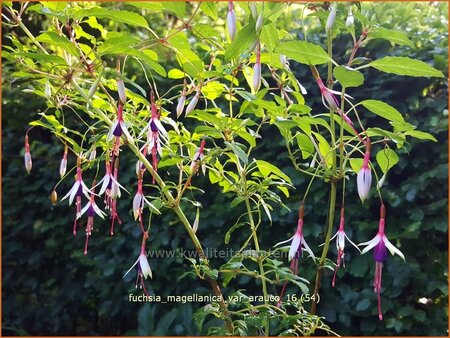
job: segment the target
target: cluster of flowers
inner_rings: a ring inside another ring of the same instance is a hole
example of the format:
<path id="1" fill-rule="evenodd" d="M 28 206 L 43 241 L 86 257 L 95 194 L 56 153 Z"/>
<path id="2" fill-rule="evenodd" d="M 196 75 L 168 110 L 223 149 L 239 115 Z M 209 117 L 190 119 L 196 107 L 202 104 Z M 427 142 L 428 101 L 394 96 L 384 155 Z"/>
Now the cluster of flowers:
<path id="1" fill-rule="evenodd" d="M 92 234 L 95 214 L 104 219 L 106 215 L 96 204 L 94 197 L 104 195 L 105 209 L 110 211 L 111 223 L 110 234 L 114 235 L 114 223 L 123 224 L 117 212 L 117 200 L 121 195 L 121 190 L 127 191 L 118 181 L 119 161 L 121 139 L 125 138 L 128 142 L 133 142 L 133 138 L 129 131 L 123 116 L 123 108 L 127 101 L 125 85 L 119 74 L 117 82 L 118 96 L 117 116 L 108 134 L 108 142 L 114 141 L 112 151 L 106 154 L 105 175 L 97 184 L 93 183 L 90 190 L 82 180 L 82 157 L 78 155 L 75 183 L 62 200 L 69 198 L 69 206 L 75 199 L 76 213 L 73 228 L 73 235 L 77 232 L 78 221 L 87 211 L 86 238 L 84 254 L 87 254 L 89 237 Z M 390 243 L 385 234 L 385 226 L 386 208 L 381 201 L 378 233 L 372 240 L 358 245 L 366 247 L 361 251 L 347 236 L 344 229 L 345 219 L 343 206 L 341 209 L 339 227 L 332 239 L 336 238 L 337 260 L 332 283 L 335 286 L 337 272 L 342 263 L 345 268 L 344 253 L 346 239 L 363 254 L 374 248 L 375 269 L 374 290 L 378 297 L 378 305 L 379 319 L 382 320 L 381 301 L 381 280 L 383 263 L 387 260 L 387 248 L 394 256 L 395 252 L 404 259 L 404 255 Z M 368 137 L 363 139 L 351 120 L 340 108 L 339 101 L 335 95 L 341 93 L 330 89 L 325 86 L 316 68 L 311 66 L 312 73 L 320 90 L 323 104 L 332 111 L 338 113 L 366 148 L 362 167 L 357 175 L 357 189 L 362 203 L 366 200 L 369 194 L 372 180 L 371 170 L 369 165 L 370 159 L 371 143 Z M 138 258 L 131 268 L 126 272 L 125 277 L 136 265 L 138 270 L 136 286 L 140 285 L 147 295 L 143 279 L 152 278 L 152 272 L 146 256 L 145 244 L 149 237 L 143 226 L 142 213 L 145 205 L 156 210 L 143 194 L 143 179 L 146 168 L 140 159 L 136 162 L 137 190 L 133 200 L 133 212 L 135 220 L 138 220 L 142 234 L 142 242 Z M 160 120 L 161 116 L 156 103 L 153 91 L 150 92 L 151 114 L 149 122 L 137 138 L 141 138 L 146 132 L 147 139 L 140 151 L 144 159 L 149 153 L 151 157 L 152 177 L 154 185 L 159 159 L 162 155 L 162 146 L 168 142 L 168 134 Z M 288 258 L 291 264 L 290 268 L 294 274 L 298 274 L 298 263 L 304 249 L 315 260 L 314 253 L 303 238 L 304 214 L 304 202 L 300 207 L 296 231 L 292 238 L 277 244 L 277 245 L 291 241 Z M 258 14 L 255 4 L 251 2 L 250 7 L 256 23 L 257 40 L 254 47 L 256 60 L 253 69 L 253 89 L 257 92 L 261 83 L 261 48 L 259 38 L 263 23 L 263 11 Z M 229 40 L 233 41 L 236 35 L 236 18 L 233 2 L 228 2 L 227 29 Z M 202 140 L 199 148 L 192 159 L 191 170 L 196 173 L 200 165 L 205 173 L 204 154 L 205 140 Z M 200 98 L 201 84 L 195 88 L 195 94 L 186 108 L 186 115 L 194 110 Z M 25 169 L 30 173 L 32 166 L 28 134 L 25 137 Z M 185 81 L 176 110 L 178 118 L 183 112 L 187 94 Z M 68 148 L 66 144 L 60 166 L 61 178 L 66 174 Z M 326 26 L 327 33 L 331 31 L 336 14 L 336 5 L 333 5 Z M 350 8 L 346 24 L 353 25 L 353 15 Z M 83 194 L 89 202 L 82 208 L 81 204 Z M 286 68 L 286 57 L 280 56 L 281 65 Z M 91 153 L 90 160 L 95 159 L 95 148 Z M 101 184 L 100 192 L 95 194 L 95 188 Z M 282 298 L 286 286 L 285 282 L 280 299 Z"/>

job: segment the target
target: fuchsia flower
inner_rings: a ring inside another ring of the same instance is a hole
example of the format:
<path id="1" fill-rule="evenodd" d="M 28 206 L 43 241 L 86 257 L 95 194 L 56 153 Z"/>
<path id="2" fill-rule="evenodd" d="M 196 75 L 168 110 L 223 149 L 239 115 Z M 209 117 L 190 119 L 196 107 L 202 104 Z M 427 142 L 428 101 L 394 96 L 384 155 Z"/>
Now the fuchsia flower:
<path id="1" fill-rule="evenodd" d="M 228 31 L 228 35 L 231 41 L 233 41 L 236 34 L 236 29 L 237 31 L 236 24 L 236 16 L 234 10 L 234 6 L 232 1 L 229 1 L 228 4 L 227 24 Z"/>
<path id="2" fill-rule="evenodd" d="M 81 211 L 79 216 L 77 217 L 80 218 L 87 210 L 88 219 L 86 227 L 86 240 L 85 244 L 84 255 L 88 254 L 87 253 L 89 237 L 92 233 L 94 223 L 93 219 L 95 215 L 96 214 L 102 218 L 103 220 L 106 215 L 106 214 L 98 208 L 98 207 L 95 202 L 95 195 L 92 191 L 89 202 L 86 205 Z"/>
<path id="3" fill-rule="evenodd" d="M 255 91 L 256 92 L 257 92 L 260 86 L 261 80 L 261 62 L 260 47 L 260 43 L 258 40 L 256 48 L 256 60 L 255 64 L 253 68 L 253 87 Z"/>
<path id="4" fill-rule="evenodd" d="M 319 87 L 321 93 L 323 105 L 334 112 L 338 112 L 338 113 L 342 118 L 347 125 L 351 128 L 361 141 L 364 142 L 359 134 L 356 130 L 353 123 L 347 115 L 342 112 L 339 106 L 339 102 L 335 95 L 342 95 L 342 93 L 337 91 L 332 90 L 325 86 L 318 73 L 316 69 L 312 65 L 311 67 L 312 73 Z M 343 96 L 354 99 L 350 96 L 346 94 Z"/>
<path id="5" fill-rule="evenodd" d="M 158 154 L 161 158 L 162 154 L 161 139 L 165 144 L 168 140 L 168 134 L 163 126 L 160 121 L 160 116 L 154 99 L 154 95 L 152 90 L 151 95 L 151 118 L 147 126 L 142 130 L 141 135 L 148 130 L 147 139 L 148 152 L 152 155 L 152 166 L 154 171 L 157 172 L 158 160 Z M 155 181 L 153 176 L 153 185 Z"/>
<path id="6" fill-rule="evenodd" d="M 143 193 L 142 182 L 143 184 L 142 176 L 139 176 L 138 181 L 138 185 L 137 192 L 133 200 L 133 210 L 135 221 L 139 218 L 139 222 L 141 227 L 142 232 L 145 233 L 144 226 L 143 228 L 142 213 L 144 205 L 144 202 L 148 205 L 153 208 L 159 213 L 159 211 L 155 209 L 151 203 L 146 199 Z"/>
<path id="7" fill-rule="evenodd" d="M 26 135 L 25 138 L 25 150 L 24 161 L 27 172 L 29 174 L 32 168 L 32 161 L 31 156 L 30 149 L 28 141 L 28 135 Z"/>
<path id="8" fill-rule="evenodd" d="M 383 318 L 381 307 L 381 283 L 383 263 L 387 260 L 387 252 L 386 247 L 392 255 L 397 254 L 404 260 L 406 260 L 402 252 L 389 242 L 385 234 L 385 215 L 386 213 L 384 204 L 382 204 L 380 208 L 380 216 L 378 233 L 372 240 L 359 244 L 361 246 L 365 245 L 366 246 L 361 253 L 364 254 L 374 248 L 373 256 L 376 263 L 375 269 L 374 284 L 374 292 L 377 293 L 378 303 L 378 309 L 379 319 L 382 320 Z"/>
<path id="9" fill-rule="evenodd" d="M 71 205 L 76 196 L 76 204 L 77 210 L 76 217 L 74 223 L 73 234 L 76 235 L 77 221 L 81 214 L 81 198 L 83 194 L 88 198 L 90 198 L 89 195 L 93 193 L 85 184 L 82 179 L 82 170 L 79 162 L 78 164 L 77 171 L 76 180 L 74 184 L 70 190 L 61 200 L 61 201 L 69 197 L 69 205 Z M 80 162 L 80 159 L 77 160 Z"/>
<path id="10" fill-rule="evenodd" d="M 335 282 L 336 276 L 338 269 L 341 265 L 341 259 L 343 267 L 345 267 L 344 253 L 345 243 L 345 239 L 346 239 L 359 251 L 360 251 L 356 244 L 351 241 L 346 234 L 344 228 L 345 221 L 344 214 L 344 208 L 341 208 L 341 212 L 339 229 L 336 233 L 330 240 L 330 241 L 336 238 L 337 257 L 337 261 L 332 282 L 332 287 L 336 286 L 335 285 Z"/>
<path id="11" fill-rule="evenodd" d="M 123 118 L 123 106 L 121 102 L 120 101 L 118 105 L 117 118 L 110 129 L 107 140 L 110 141 L 115 137 L 119 140 L 123 133 L 124 134 L 128 140 L 132 141 L 133 139 L 130 134 Z"/>
<path id="12" fill-rule="evenodd" d="M 367 198 L 369 194 L 372 180 L 372 176 L 371 171 L 369 165 L 371 146 L 370 139 L 367 139 L 366 144 L 366 149 L 364 157 L 363 164 L 360 170 L 357 175 L 357 185 L 358 193 L 360 198 L 363 203 Z"/>
<path id="13" fill-rule="evenodd" d="M 296 275 L 298 274 L 298 262 L 300 257 L 302 257 L 302 247 L 307 251 L 311 258 L 315 259 L 315 256 L 305 240 L 302 233 L 303 227 L 304 209 L 304 205 L 302 201 L 299 211 L 299 217 L 296 231 L 293 237 L 285 241 L 279 242 L 275 246 L 292 241 L 289 250 L 288 259 L 291 263 L 290 268 L 292 272 Z M 285 282 L 282 289 L 278 304 L 278 308 L 281 304 L 281 301 L 283 297 L 287 282 Z"/>
<path id="14" fill-rule="evenodd" d="M 196 152 L 192 160 L 191 167 L 190 165 L 191 170 L 197 172 L 198 168 L 197 164 L 197 160 L 203 161 L 204 157 L 204 149 L 206 142 L 207 141 L 203 139 L 201 142 L 199 149 Z M 206 165 L 202 161 L 201 166 L 203 174 L 204 176 L 206 173 Z"/>
<path id="15" fill-rule="evenodd" d="M 186 99 L 186 93 L 185 86 L 184 86 L 180 97 L 178 101 L 177 108 L 176 106 L 177 118 L 178 118 L 182 115 Z"/>
<path id="16" fill-rule="evenodd" d="M 140 283 L 140 287 L 144 289 L 145 294 L 149 295 L 148 294 L 145 288 L 144 280 L 148 277 L 152 278 L 152 271 L 148 261 L 147 258 L 145 250 L 145 241 L 148 237 L 147 233 L 144 233 L 144 236 L 142 241 L 140 254 L 138 258 L 128 271 L 124 274 L 123 278 L 125 278 L 128 273 L 137 265 L 137 269 L 138 273 L 137 272 L 136 289 L 138 285 L 138 280 Z"/>
<path id="17" fill-rule="evenodd" d="M 109 199 L 111 195 L 111 191 L 113 183 L 118 187 L 116 188 L 121 188 L 126 191 L 126 189 L 121 185 L 119 183 L 112 174 L 111 165 L 110 161 L 106 161 L 106 173 L 96 186 L 102 184 L 99 194 L 100 196 L 106 193 L 105 196 L 105 202 L 107 209 L 109 208 L 109 204 L 108 199 Z M 115 193 L 120 197 L 120 191 Z"/>

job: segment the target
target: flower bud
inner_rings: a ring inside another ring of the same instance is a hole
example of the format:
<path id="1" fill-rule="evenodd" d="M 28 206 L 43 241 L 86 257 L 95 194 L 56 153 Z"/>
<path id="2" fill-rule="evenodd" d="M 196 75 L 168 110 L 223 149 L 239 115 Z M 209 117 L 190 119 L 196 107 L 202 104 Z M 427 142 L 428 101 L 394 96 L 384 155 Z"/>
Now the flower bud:
<path id="1" fill-rule="evenodd" d="M 236 18 L 234 10 L 232 1 L 229 1 L 229 8 L 227 16 L 227 25 L 228 35 L 231 41 L 233 41 L 236 34 L 236 29 L 237 31 L 236 24 Z"/>
<path id="2" fill-rule="evenodd" d="M 261 64 L 256 62 L 253 68 L 253 87 L 255 91 L 255 93 L 259 89 L 261 81 Z"/>
<path id="3" fill-rule="evenodd" d="M 25 167 L 28 173 L 29 174 L 32 168 L 32 162 L 28 140 L 28 136 L 26 134 L 25 139 L 25 152 L 24 159 Z"/>
<path id="4" fill-rule="evenodd" d="M 350 27 L 354 25 L 354 17 L 350 6 L 348 13 L 348 16 L 345 23 L 346 27 Z"/>
<path id="5" fill-rule="evenodd" d="M 384 184 L 386 178 L 386 174 L 384 174 L 381 178 L 377 184 L 377 187 L 378 189 L 382 187 Z"/>
<path id="6" fill-rule="evenodd" d="M 358 193 L 361 200 L 363 202 L 366 200 L 369 194 L 372 178 L 371 170 L 367 167 L 363 167 L 358 173 L 357 178 L 357 183 Z"/>
<path id="7" fill-rule="evenodd" d="M 118 89 L 118 93 L 120 101 L 124 104 L 126 103 L 126 98 L 125 87 L 124 83 L 122 79 L 118 79 L 117 82 Z"/>
<path id="8" fill-rule="evenodd" d="M 192 112 L 195 108 L 199 100 L 200 93 L 200 89 L 198 89 L 195 95 L 190 102 L 186 109 L 186 115 L 187 115 Z"/>
<path id="9" fill-rule="evenodd" d="M 51 194 L 51 197 L 50 197 L 52 205 L 56 205 L 58 200 L 57 195 L 57 194 L 56 190 L 53 190 Z"/>
<path id="10" fill-rule="evenodd" d="M 327 19 L 326 26 L 326 31 L 327 33 L 331 32 L 331 31 L 333 27 L 336 16 L 337 8 L 337 4 L 333 4 L 332 6 L 331 4 L 331 10 Z"/>
<path id="11" fill-rule="evenodd" d="M 280 54 L 280 57 L 279 58 L 282 68 L 286 68 L 287 64 L 287 60 L 285 55 Z"/>
<path id="12" fill-rule="evenodd" d="M 178 101 L 177 107 L 176 110 L 177 114 L 177 118 L 178 118 L 182 115 L 186 98 L 185 94 L 183 93 L 180 97 Z"/>
<path id="13" fill-rule="evenodd" d="M 96 148 L 93 148 L 91 152 L 90 153 L 89 160 L 91 161 L 95 160 L 96 156 Z"/>
<path id="14" fill-rule="evenodd" d="M 197 210 L 195 219 L 193 224 L 192 229 L 195 235 L 196 231 L 197 232 L 199 224 L 200 211 L 198 207 L 197 206 Z"/>

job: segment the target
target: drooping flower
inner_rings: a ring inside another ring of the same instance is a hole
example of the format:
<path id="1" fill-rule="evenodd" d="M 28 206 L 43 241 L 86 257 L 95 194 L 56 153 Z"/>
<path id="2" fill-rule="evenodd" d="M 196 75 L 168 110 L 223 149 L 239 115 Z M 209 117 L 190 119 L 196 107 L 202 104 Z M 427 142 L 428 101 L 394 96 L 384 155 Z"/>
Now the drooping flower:
<path id="1" fill-rule="evenodd" d="M 140 287 L 144 289 L 145 294 L 147 294 L 145 287 L 144 280 L 148 277 L 152 278 L 152 271 L 149 263 L 147 259 L 145 248 L 145 242 L 148 237 L 147 231 L 143 234 L 143 239 L 142 241 L 140 254 L 138 258 L 128 271 L 124 274 L 123 278 L 125 278 L 130 271 L 137 265 L 137 272 L 136 289 L 138 285 L 138 280 L 140 283 Z"/>
<path id="2" fill-rule="evenodd" d="M 182 92 L 180 97 L 178 101 L 177 108 L 176 106 L 177 118 L 179 118 L 182 114 L 183 112 L 186 99 L 186 81 L 185 79 Z"/>
<path id="3" fill-rule="evenodd" d="M 288 256 L 288 260 L 291 262 L 290 267 L 291 271 L 296 275 L 298 274 L 298 262 L 301 257 L 303 253 L 303 249 L 306 250 L 311 258 L 316 259 L 314 254 L 306 242 L 303 236 L 303 230 L 304 220 L 303 222 L 304 214 L 304 204 L 302 201 L 299 211 L 299 215 L 296 232 L 295 232 L 294 236 L 287 240 L 277 243 L 275 246 L 291 241 L 291 243 Z M 285 282 L 279 297 L 278 307 L 281 305 L 281 301 L 283 297 L 287 282 Z"/>
<path id="4" fill-rule="evenodd" d="M 66 143 L 65 147 L 63 157 L 61 160 L 60 167 L 60 176 L 61 178 L 65 175 L 67 167 L 67 163 L 68 147 Z"/>
<path id="5" fill-rule="evenodd" d="M 111 225 L 110 232 L 111 236 L 114 235 L 114 230 L 115 220 L 117 219 L 118 223 L 122 225 L 122 221 L 119 216 L 117 210 L 117 199 L 121 196 L 120 189 L 120 185 L 118 181 L 118 169 L 119 159 L 117 158 L 115 159 L 114 168 L 114 176 L 110 176 L 114 179 L 111 180 L 111 189 L 109 199 L 109 205 L 111 212 Z"/>
<path id="6" fill-rule="evenodd" d="M 378 311 L 379 319 L 382 320 L 383 318 L 381 307 L 381 296 L 380 296 L 382 284 L 381 283 L 383 263 L 387 260 L 387 248 L 392 255 L 396 254 L 400 256 L 404 261 L 405 259 L 403 253 L 392 244 L 387 238 L 385 234 L 385 217 L 386 213 L 384 204 L 382 204 L 380 208 L 380 216 L 378 232 L 376 236 L 372 240 L 359 244 L 361 246 L 366 246 L 361 252 L 362 255 L 374 248 L 373 255 L 374 259 L 376 263 L 375 267 L 374 286 L 374 291 L 377 295 L 378 301 Z"/>
<path id="7" fill-rule="evenodd" d="M 87 210 L 88 219 L 86 227 L 86 239 L 84 251 L 84 255 L 88 254 L 87 253 L 88 247 L 89 236 L 91 236 L 94 224 L 94 217 L 96 213 L 99 217 L 100 216 L 103 220 L 106 215 L 103 211 L 99 209 L 95 202 L 95 196 L 93 192 L 94 191 L 92 191 L 89 202 L 86 205 L 81 211 L 79 216 L 77 217 L 80 218 Z M 94 189 L 93 187 L 92 190 Z"/>
<path id="8" fill-rule="evenodd" d="M 140 226 L 143 233 L 145 232 L 143 225 L 142 214 L 143 209 L 144 205 L 144 201 L 147 205 L 153 207 L 151 203 L 146 199 L 143 193 L 142 182 L 143 184 L 142 176 L 139 176 L 138 181 L 138 185 L 137 192 L 133 200 L 133 211 L 135 220 L 139 219 Z"/>
<path id="9" fill-rule="evenodd" d="M 369 194 L 372 180 L 372 176 L 371 171 L 369 164 L 371 147 L 370 139 L 366 139 L 366 149 L 364 157 L 363 164 L 357 176 L 357 185 L 358 193 L 360 198 L 363 203 L 367 198 Z"/>
<path id="10" fill-rule="evenodd" d="M 111 191 L 113 183 L 118 187 L 116 188 L 120 188 L 126 191 L 126 190 L 115 178 L 112 174 L 111 163 L 107 160 L 105 165 L 106 167 L 106 173 L 102 179 L 98 182 L 97 186 L 101 184 L 102 184 L 99 193 L 100 196 L 106 193 L 105 196 L 105 202 L 107 209 L 109 208 L 109 204 L 108 199 L 109 199 L 111 195 Z M 120 190 L 119 193 L 116 192 L 117 195 L 120 195 Z"/>
<path id="11" fill-rule="evenodd" d="M 311 66 L 312 73 L 319 87 L 321 94 L 323 105 L 334 112 L 336 112 L 341 116 L 343 120 L 353 131 L 364 144 L 364 141 L 355 128 L 353 123 L 347 115 L 343 113 L 339 106 L 339 102 L 335 95 L 342 95 L 342 93 L 338 91 L 333 90 L 325 86 L 319 75 L 319 74 L 314 66 Z M 344 94 L 345 97 L 353 99 L 352 97 L 347 94 Z"/>
<path id="12" fill-rule="evenodd" d="M 133 139 L 130 134 L 123 118 L 123 106 L 121 102 L 119 102 L 118 107 L 117 114 L 117 118 L 113 124 L 109 132 L 108 137 L 108 141 L 110 141 L 115 137 L 119 140 L 123 133 L 124 134 L 128 140 L 132 141 Z"/>
<path id="13" fill-rule="evenodd" d="M 69 197 L 69 205 L 71 205 L 76 196 L 76 206 L 77 210 L 76 217 L 74 223 L 73 234 L 76 235 L 77 221 L 81 212 L 81 198 L 83 194 L 90 199 L 89 194 L 94 193 L 84 184 L 82 177 L 82 171 L 80 163 L 82 160 L 78 159 L 76 179 L 74 184 L 67 194 L 61 199 L 61 201 Z"/>
<path id="14" fill-rule="evenodd" d="M 227 24 L 227 27 L 228 35 L 231 41 L 233 41 L 236 34 L 236 29 L 237 31 L 236 24 L 236 16 L 234 10 L 234 6 L 232 1 L 229 1 L 228 4 Z"/>
<path id="15" fill-rule="evenodd" d="M 31 157 L 30 148 L 28 140 L 28 135 L 26 135 L 25 138 L 25 150 L 24 161 L 27 172 L 29 174 L 32 168 L 32 161 Z"/>
<path id="16" fill-rule="evenodd" d="M 162 149 L 161 142 L 168 143 L 168 134 L 163 126 L 160 121 L 160 114 L 158 114 L 158 109 L 155 102 L 153 90 L 150 95 L 151 99 L 151 118 L 149 122 L 146 127 L 142 130 L 141 135 L 148 130 L 147 137 L 147 143 L 148 151 L 152 157 L 152 166 L 155 173 L 157 172 L 158 160 L 158 154 L 161 158 L 162 154 Z M 153 174 L 153 183 L 154 185 L 155 179 Z"/>
<path id="17" fill-rule="evenodd" d="M 261 32 L 263 25 L 264 22 L 263 17 L 263 11 L 261 11 L 257 18 L 255 25 L 255 27 L 256 35 L 258 36 Z"/>
<path id="18" fill-rule="evenodd" d="M 345 262 L 344 258 L 345 254 L 344 250 L 345 248 L 345 239 L 346 239 L 359 251 L 360 251 L 356 244 L 351 241 L 346 234 L 344 228 L 345 221 L 344 212 L 344 208 L 341 208 L 340 223 L 339 228 L 335 235 L 330 239 L 330 241 L 336 238 L 337 257 L 337 261 L 332 282 L 332 287 L 336 286 L 335 285 L 335 281 L 337 272 L 342 262 L 343 267 L 345 267 Z"/>
<path id="19" fill-rule="evenodd" d="M 256 92 L 257 92 L 260 86 L 261 80 L 261 63 L 260 42 L 258 41 L 256 49 L 256 61 L 253 68 L 253 87 L 255 91 Z"/>
<path id="20" fill-rule="evenodd" d="M 196 152 L 192 160 L 191 166 L 190 167 L 193 172 L 197 172 L 198 168 L 198 160 L 202 161 L 201 164 L 201 166 L 203 174 L 204 176 L 206 173 L 206 166 L 204 162 L 203 164 L 204 154 L 204 149 L 206 142 L 206 140 L 202 139 L 200 146 Z"/>

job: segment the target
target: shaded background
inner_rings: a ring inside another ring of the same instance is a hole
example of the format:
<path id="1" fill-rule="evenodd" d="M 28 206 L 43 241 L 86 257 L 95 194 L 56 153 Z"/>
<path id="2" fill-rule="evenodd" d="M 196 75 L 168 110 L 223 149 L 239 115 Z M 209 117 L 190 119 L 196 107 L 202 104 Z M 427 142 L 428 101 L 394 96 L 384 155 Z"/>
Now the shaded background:
<path id="1" fill-rule="evenodd" d="M 2 335 L 199 335 L 191 317 L 200 304 L 144 304 L 128 302 L 128 295 L 135 292 L 133 279 L 122 279 L 123 273 L 136 258 L 140 235 L 130 211 L 131 197 L 122 198 L 117 205 L 124 224 L 118 227 L 114 237 L 109 237 L 109 222 L 96 219 L 96 229 L 90 241 L 89 255 L 83 256 L 84 237 L 82 231 L 74 238 L 71 231 L 74 210 L 64 202 L 52 207 L 49 196 L 58 179 L 59 163 L 63 149 L 47 131 L 35 128 L 30 133 L 33 170 L 28 176 L 23 165 L 23 138 L 29 122 L 47 106 L 42 99 L 22 92 L 26 85 L 11 87 L 13 67 L 4 63 L 2 83 L 2 188 L 2 307 Z M 405 120 L 434 135 L 440 142 L 411 140 L 400 154 L 400 162 L 390 173 L 384 187 L 384 196 L 387 209 L 387 231 L 390 239 L 406 255 L 406 263 L 390 256 L 383 273 L 383 323 L 377 320 L 376 297 L 372 289 L 374 263 L 371 255 L 358 256 L 350 247 L 346 255 L 347 268 L 340 270 L 336 288 L 330 288 L 332 272 L 324 274 L 319 310 L 333 330 L 343 335 L 447 335 L 448 307 L 447 256 L 448 238 L 447 207 L 448 139 L 447 81 L 442 79 L 412 78 L 385 74 L 373 70 L 365 72 L 365 86 L 349 93 L 356 99 L 372 98 L 389 102 L 405 115 Z M 447 3 L 397 3 L 363 4 L 363 8 L 372 10 L 383 27 L 406 31 L 416 48 L 393 46 L 385 40 L 373 40 L 360 50 L 359 55 L 374 58 L 390 55 L 402 55 L 426 61 L 447 75 Z M 299 198 L 306 187 L 305 179 L 291 168 L 280 138 L 267 137 L 258 146 L 255 157 L 272 161 L 291 177 L 296 188 L 286 203 L 293 211 L 274 210 L 272 227 L 262 228 L 262 248 L 267 248 L 291 234 L 296 223 L 296 211 Z M 243 211 L 229 206 L 233 196 L 224 194 L 205 180 L 201 185 L 207 193 L 198 199 L 204 204 L 198 235 L 206 248 L 225 249 L 224 234 Z M 177 280 L 189 267 L 188 260 L 179 257 L 150 260 L 155 278 L 147 283 L 150 292 L 163 296 L 172 295 L 210 294 L 209 285 L 189 277 Z M 363 242 L 375 236 L 379 205 L 374 197 L 362 206 L 357 196 L 354 177 L 347 188 L 354 196 L 347 195 L 347 226 L 353 242 Z M 193 249 L 181 225 L 171 213 L 153 219 L 151 249 Z M 316 252 L 325 218 L 328 190 L 319 184 L 314 184 L 307 204 L 305 233 L 306 239 Z M 320 108 L 320 96 L 307 68 L 291 61 L 291 68 L 308 91 L 305 104 Z M 121 173 L 121 183 L 134 191 L 134 160 L 125 150 L 122 163 L 133 163 Z M 253 281 L 244 277 L 233 281 L 224 290 L 225 296 L 238 287 L 258 294 L 260 287 Z M 35 35 L 48 24 L 43 16 L 31 12 L 22 19 Z M 298 12 L 285 13 L 279 23 L 288 30 L 299 29 Z M 152 13 L 147 18 L 154 28 L 177 18 Z M 305 259 L 300 266 L 301 275 L 313 281 L 313 264 Z M 307 34 L 318 36 L 318 42 L 325 41 L 321 28 L 312 20 Z M 337 53 L 350 47 L 348 36 L 340 35 L 336 41 Z M 9 43 L 5 36 L 12 33 L 24 38 L 21 30 L 4 27 L 3 45 Z M 68 179 L 57 188 L 62 197 L 73 182 Z M 266 127 L 261 134 L 279 136 L 276 127 Z M 375 117 L 366 118 L 368 126 L 383 123 Z M 146 84 L 138 70 L 128 69 L 137 76 L 137 83 Z M 104 4 L 111 7 L 134 9 L 126 4 Z M 230 246 L 237 249 L 241 239 L 234 236 Z M 203 333 L 216 322 L 208 317 Z M 157 79 L 161 88 L 168 87 L 167 79 Z M 334 244 L 328 258 L 335 260 Z M 212 260 L 213 267 L 218 268 L 222 261 Z M 69 158 L 69 169 L 75 164 L 73 158 Z M 268 292 L 275 295 L 280 290 L 272 288 Z M 344 57 L 338 53 L 334 59 L 342 61 Z M 288 293 L 300 293 L 292 286 Z M 263 76 L 269 78 L 267 71 L 263 65 Z M 169 57 L 168 65 L 175 64 Z"/>

